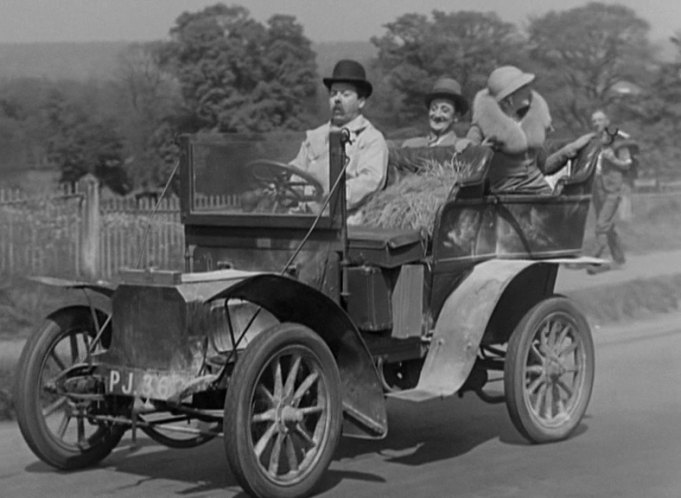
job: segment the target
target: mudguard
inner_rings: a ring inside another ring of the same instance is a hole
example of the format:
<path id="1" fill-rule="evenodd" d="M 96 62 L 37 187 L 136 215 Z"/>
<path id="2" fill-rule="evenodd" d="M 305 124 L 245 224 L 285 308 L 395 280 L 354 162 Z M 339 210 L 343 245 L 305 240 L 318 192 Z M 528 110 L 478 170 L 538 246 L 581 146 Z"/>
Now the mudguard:
<path id="1" fill-rule="evenodd" d="M 214 295 L 209 300 L 225 298 L 240 298 L 263 307 L 281 322 L 293 322 L 305 325 L 317 332 L 328 345 L 337 361 L 342 384 L 344 417 L 343 432 L 345 436 L 377 439 L 387 436 L 387 414 L 382 387 L 370 353 L 359 332 L 343 309 L 327 296 L 313 288 L 290 278 L 272 274 L 260 274 L 244 280 Z"/>
<path id="2" fill-rule="evenodd" d="M 43 285 L 81 291 L 72 293 L 66 297 L 59 307 L 53 310 L 48 314 L 52 314 L 60 309 L 76 306 L 83 306 L 91 309 L 98 309 L 107 314 L 111 314 L 111 299 L 116 287 L 112 284 L 108 282 L 99 282 L 95 283 L 50 277 L 38 276 L 28 278 L 30 280 Z"/>
<path id="3" fill-rule="evenodd" d="M 387 396 L 410 401 L 423 401 L 451 395 L 458 391 L 464 383 L 472 369 L 476 359 L 479 346 L 496 307 L 508 286 L 520 273 L 536 265 L 581 264 L 592 264 L 598 261 L 594 258 L 556 258 L 545 260 L 507 259 L 495 259 L 483 262 L 473 267 L 471 272 L 447 298 L 438 317 L 431 343 L 417 386 L 412 389 L 391 393 Z M 553 291 L 554 278 L 544 282 L 536 282 L 547 286 L 539 290 L 539 294 L 549 296 Z"/>

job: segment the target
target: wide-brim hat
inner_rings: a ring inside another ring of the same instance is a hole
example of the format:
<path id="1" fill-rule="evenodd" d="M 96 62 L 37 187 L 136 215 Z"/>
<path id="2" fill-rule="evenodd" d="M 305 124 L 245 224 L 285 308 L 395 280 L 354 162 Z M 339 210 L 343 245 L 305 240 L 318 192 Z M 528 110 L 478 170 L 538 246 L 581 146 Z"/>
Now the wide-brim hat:
<path id="1" fill-rule="evenodd" d="M 507 97 L 522 87 L 529 84 L 535 79 L 535 75 L 531 73 L 526 73 L 514 66 L 503 66 L 493 70 L 488 79 L 487 86 L 490 95 L 498 102 Z"/>
<path id="2" fill-rule="evenodd" d="M 323 78 L 323 83 L 329 90 L 333 83 L 340 82 L 353 84 L 360 90 L 364 97 L 369 97 L 373 89 L 371 83 L 366 80 L 366 75 L 364 67 L 358 62 L 350 59 L 346 59 L 338 61 L 333 70 L 332 76 Z"/>
<path id="3" fill-rule="evenodd" d="M 433 100 L 438 99 L 443 99 L 452 101 L 455 106 L 456 112 L 462 115 L 468 111 L 469 107 L 469 103 L 462 94 L 461 89 L 461 85 L 455 79 L 445 77 L 439 79 L 435 82 L 431 91 L 426 95 L 425 100 L 426 107 L 429 108 Z"/>

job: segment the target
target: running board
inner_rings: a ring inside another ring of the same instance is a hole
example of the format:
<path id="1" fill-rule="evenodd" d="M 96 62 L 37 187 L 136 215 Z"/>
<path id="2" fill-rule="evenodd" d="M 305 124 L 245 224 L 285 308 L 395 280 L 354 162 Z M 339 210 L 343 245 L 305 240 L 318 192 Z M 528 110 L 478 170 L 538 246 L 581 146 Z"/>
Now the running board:
<path id="1" fill-rule="evenodd" d="M 390 392 L 385 395 L 389 398 L 412 402 L 423 402 L 438 398 L 443 399 L 451 394 L 447 392 L 438 392 L 430 390 L 414 388 L 400 391 Z"/>

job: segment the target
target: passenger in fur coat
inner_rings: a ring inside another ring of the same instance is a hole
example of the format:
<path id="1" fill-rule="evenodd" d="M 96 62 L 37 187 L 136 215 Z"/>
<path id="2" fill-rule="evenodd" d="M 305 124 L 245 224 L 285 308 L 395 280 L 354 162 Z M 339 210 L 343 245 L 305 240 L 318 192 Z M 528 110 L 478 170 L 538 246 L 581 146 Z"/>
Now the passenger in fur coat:
<path id="1" fill-rule="evenodd" d="M 526 73 L 513 66 L 503 66 L 496 69 L 490 74 L 486 88 L 478 92 L 473 103 L 472 125 L 466 137 L 475 144 L 490 144 L 496 150 L 490 166 L 489 177 L 491 191 L 498 193 L 538 194 L 549 194 L 553 191 L 543 174 L 553 174 L 560 169 L 590 141 L 593 135 L 585 135 L 548 157 L 544 150 L 546 135 L 551 126 L 551 118 L 547 102 L 530 86 L 536 76 Z"/>

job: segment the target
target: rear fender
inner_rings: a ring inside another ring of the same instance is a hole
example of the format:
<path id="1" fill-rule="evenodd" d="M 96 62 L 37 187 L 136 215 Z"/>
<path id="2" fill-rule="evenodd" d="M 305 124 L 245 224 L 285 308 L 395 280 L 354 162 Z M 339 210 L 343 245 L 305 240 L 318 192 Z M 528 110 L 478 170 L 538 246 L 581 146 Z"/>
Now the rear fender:
<path id="1" fill-rule="evenodd" d="M 482 341 L 483 345 L 506 343 L 510 339 L 510 335 L 524 315 L 536 304 L 542 300 L 555 295 L 554 290 L 559 265 L 566 265 L 572 268 L 579 269 L 585 268 L 595 265 L 607 264 L 607 260 L 586 256 L 575 258 L 553 258 L 545 260 L 537 261 L 518 273 L 503 290 L 502 294 L 487 325 Z"/>
<path id="2" fill-rule="evenodd" d="M 238 298 L 251 302 L 265 309 L 281 322 L 291 322 L 303 324 L 316 332 L 326 342 L 336 359 L 342 381 L 344 415 L 343 434 L 347 436 L 376 439 L 385 437 L 387 433 L 387 416 L 384 397 L 380 381 L 370 353 L 360 334 L 344 310 L 322 292 L 290 278 L 269 274 L 262 274 L 247 279 L 222 291 L 209 299 Z"/>
<path id="3" fill-rule="evenodd" d="M 494 259 L 475 265 L 471 272 L 446 299 L 436 323 L 430 347 L 417 386 L 413 389 L 389 394 L 390 396 L 413 401 L 424 401 L 433 398 L 452 395 L 461 388 L 472 369 L 481 343 L 494 315 L 509 335 L 517 322 L 509 321 L 507 313 L 520 314 L 544 297 L 552 294 L 558 265 L 547 261 Z"/>

